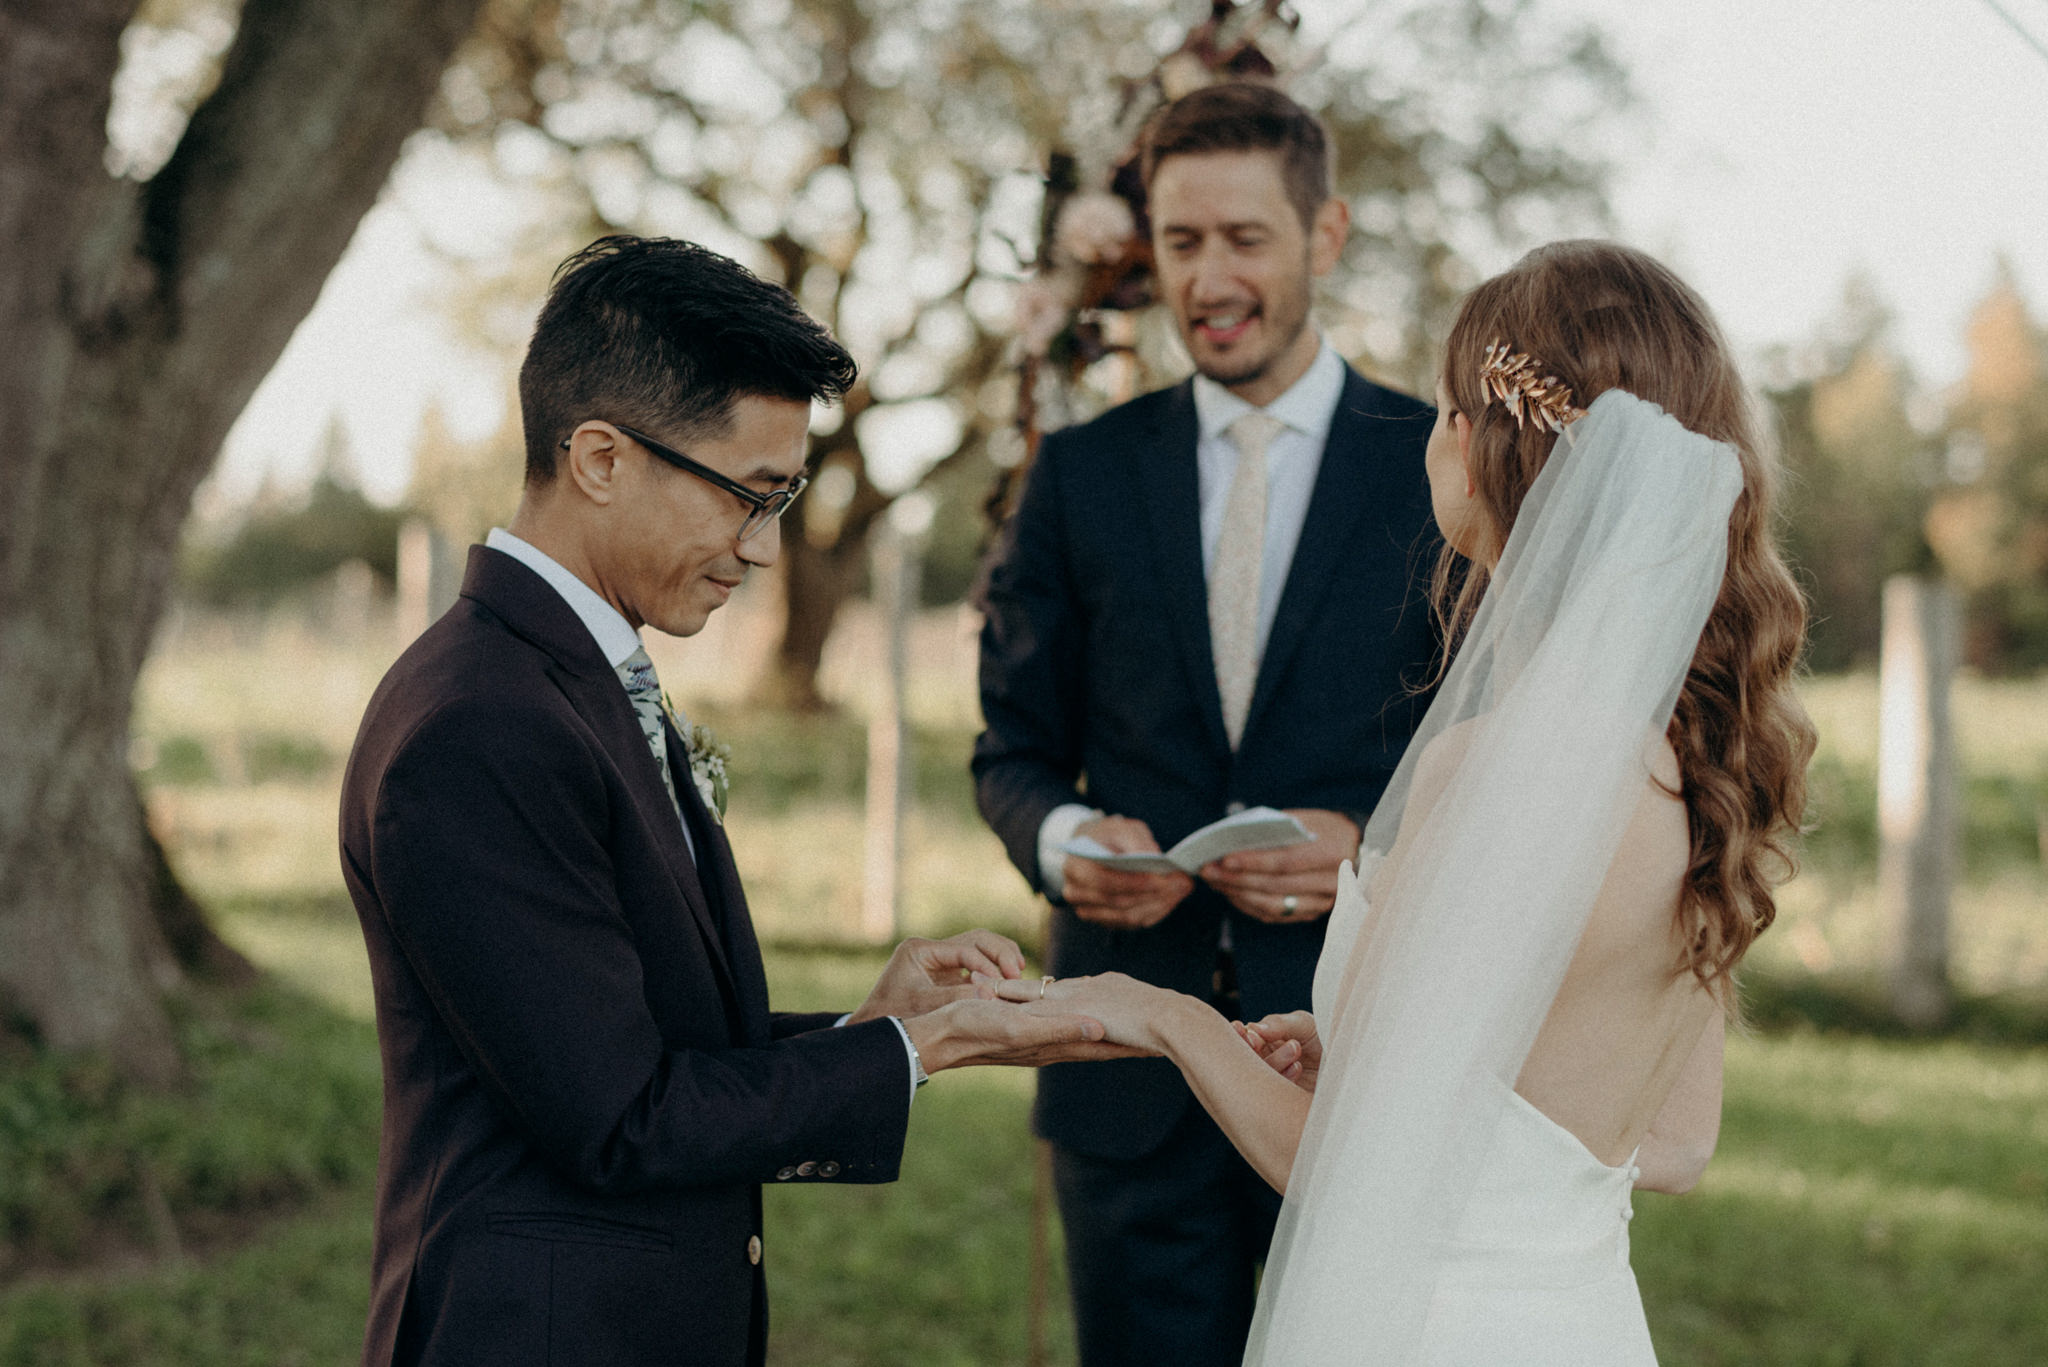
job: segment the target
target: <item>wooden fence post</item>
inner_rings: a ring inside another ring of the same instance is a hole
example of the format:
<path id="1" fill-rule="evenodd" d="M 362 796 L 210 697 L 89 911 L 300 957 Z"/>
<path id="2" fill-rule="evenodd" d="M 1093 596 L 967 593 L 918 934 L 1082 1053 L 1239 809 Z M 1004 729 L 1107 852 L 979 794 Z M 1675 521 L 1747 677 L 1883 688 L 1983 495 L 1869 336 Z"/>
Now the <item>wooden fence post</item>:
<path id="1" fill-rule="evenodd" d="M 1956 751 L 1950 712 L 1950 684 L 1958 663 L 1960 633 L 1955 595 L 1943 582 L 1911 576 L 1895 576 L 1884 584 L 1880 679 L 1879 816 L 1879 903 L 1888 940 L 1890 1004 L 1899 1021 L 1918 1030 L 1934 1027 L 1946 1019 L 1951 1003 L 1948 976 L 1948 920 L 1954 862 L 1957 798 Z"/>
<path id="2" fill-rule="evenodd" d="M 456 602 L 460 589 L 462 568 L 456 548 L 429 522 L 422 518 L 410 518 L 400 528 L 397 552 L 397 610 L 394 618 L 400 648 L 409 644 Z"/>
<path id="3" fill-rule="evenodd" d="M 863 936 L 871 943 L 892 944 L 902 936 L 902 831 L 911 785 L 907 719 L 908 635 L 919 597 L 921 535 L 899 525 L 893 509 L 873 524 L 870 569 L 871 596 L 882 618 L 885 660 L 872 700 L 868 726 L 864 876 L 861 921 Z"/>

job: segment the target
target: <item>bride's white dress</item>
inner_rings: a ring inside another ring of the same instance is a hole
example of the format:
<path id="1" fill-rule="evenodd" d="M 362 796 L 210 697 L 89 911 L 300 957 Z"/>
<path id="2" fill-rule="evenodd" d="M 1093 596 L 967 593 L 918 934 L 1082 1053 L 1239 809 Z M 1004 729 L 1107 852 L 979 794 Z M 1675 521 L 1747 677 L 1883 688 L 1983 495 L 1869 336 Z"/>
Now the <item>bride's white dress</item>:
<path id="1" fill-rule="evenodd" d="M 1424 1325 L 1419 1362 L 1435 1367 L 1651 1367 L 1655 1358 L 1629 1256 L 1628 1226 L 1636 1168 L 1603 1165 L 1579 1140 L 1518 1095 L 1511 1092 L 1466 1211 L 1438 1252 L 1439 1276 Z"/>
<path id="2" fill-rule="evenodd" d="M 1324 1057 L 1263 1281 L 1246 1361 L 1249 1367 L 1654 1367 L 1655 1359 L 1627 1251 L 1633 1164 L 1610 1168 L 1513 1090 L 1649 776 L 1645 747 L 1663 733 L 1723 578 L 1729 513 L 1743 485 L 1738 456 L 1628 393 L 1610 389 L 1570 426 L 1525 500 L 1486 595 L 1430 710 L 1364 833 L 1361 875 L 1342 873 L 1313 992 Z"/>
<path id="3" fill-rule="evenodd" d="M 1579 1139 L 1509 1087 L 1492 1085 L 1493 1130 L 1477 1153 L 1465 1209 L 1421 1250 L 1435 1272 L 1413 1359 L 1421 1367 L 1655 1367 L 1656 1360 L 1629 1255 L 1628 1226 L 1633 1214 L 1634 1156 L 1619 1168 L 1602 1163 Z M 1314 1003 L 1318 1020 L 1331 1019 L 1346 963 L 1371 921 L 1364 880 L 1346 870 L 1340 879 L 1325 955 L 1317 970 Z M 1366 1350 L 1350 1361 L 1374 1364 L 1382 1359 Z"/>

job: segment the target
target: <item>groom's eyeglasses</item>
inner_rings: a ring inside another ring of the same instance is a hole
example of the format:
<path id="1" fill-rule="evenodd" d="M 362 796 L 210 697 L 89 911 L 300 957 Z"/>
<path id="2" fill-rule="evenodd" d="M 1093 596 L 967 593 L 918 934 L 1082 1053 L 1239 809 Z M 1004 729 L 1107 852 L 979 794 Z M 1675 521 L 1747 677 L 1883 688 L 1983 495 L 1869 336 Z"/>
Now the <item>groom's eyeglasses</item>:
<path id="1" fill-rule="evenodd" d="M 751 489 L 716 470 L 630 427 L 620 424 L 612 424 L 620 431 L 640 444 L 663 461 L 693 475 L 734 496 L 748 506 L 749 511 L 738 532 L 737 540 L 748 541 L 770 523 L 778 519 L 809 484 L 808 477 L 798 475 L 791 484 L 764 494 Z M 565 450 L 570 447 L 570 439 L 564 438 L 559 445 Z"/>

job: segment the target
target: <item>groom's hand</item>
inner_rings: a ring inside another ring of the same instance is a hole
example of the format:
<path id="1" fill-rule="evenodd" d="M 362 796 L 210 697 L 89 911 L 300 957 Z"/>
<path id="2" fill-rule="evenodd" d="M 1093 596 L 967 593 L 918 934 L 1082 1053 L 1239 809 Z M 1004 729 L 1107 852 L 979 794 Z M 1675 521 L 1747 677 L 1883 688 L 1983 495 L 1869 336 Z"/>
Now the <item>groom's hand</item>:
<path id="1" fill-rule="evenodd" d="M 1337 869 L 1344 861 L 1356 859 L 1362 833 L 1352 819 L 1338 812 L 1316 809 L 1288 809 L 1317 839 L 1281 849 L 1235 853 L 1203 867 L 1201 877 L 1240 910 L 1259 920 L 1276 924 L 1306 921 L 1327 914 L 1334 905 Z"/>
<path id="2" fill-rule="evenodd" d="M 972 930 L 941 940 L 909 938 L 896 948 L 866 1001 L 849 1019 L 849 1025 L 890 1015 L 902 1018 L 923 1015 L 952 1002 L 980 995 L 981 984 L 1020 977 L 1024 969 L 1024 954 L 1012 940 L 987 930 Z"/>
<path id="3" fill-rule="evenodd" d="M 1063 897 L 1081 919 L 1113 929 L 1142 929 L 1159 923 L 1193 890 L 1193 881 L 1182 873 L 1158 874 L 1118 870 L 1081 856 L 1069 855 L 1063 865 Z M 1075 837 L 1090 837 L 1114 853 L 1159 853 L 1159 845 L 1145 822 L 1123 816 L 1105 816 L 1078 826 Z"/>

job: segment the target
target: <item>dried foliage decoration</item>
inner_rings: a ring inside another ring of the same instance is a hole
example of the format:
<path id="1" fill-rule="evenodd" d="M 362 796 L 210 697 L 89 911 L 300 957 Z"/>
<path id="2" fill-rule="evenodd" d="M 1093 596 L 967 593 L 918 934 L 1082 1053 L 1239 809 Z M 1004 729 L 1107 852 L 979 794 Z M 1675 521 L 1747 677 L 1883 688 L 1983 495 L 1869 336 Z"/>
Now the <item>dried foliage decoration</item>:
<path id="1" fill-rule="evenodd" d="M 1484 390 L 1503 403 L 1515 419 L 1518 430 L 1524 426 L 1525 412 L 1534 423 L 1560 434 L 1568 424 L 1586 415 L 1585 410 L 1574 406 L 1572 390 L 1555 375 L 1545 374 L 1543 364 L 1525 353 L 1513 352 L 1507 343 L 1496 342 L 1486 348 L 1479 375 Z"/>

